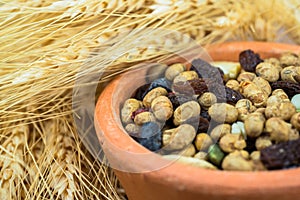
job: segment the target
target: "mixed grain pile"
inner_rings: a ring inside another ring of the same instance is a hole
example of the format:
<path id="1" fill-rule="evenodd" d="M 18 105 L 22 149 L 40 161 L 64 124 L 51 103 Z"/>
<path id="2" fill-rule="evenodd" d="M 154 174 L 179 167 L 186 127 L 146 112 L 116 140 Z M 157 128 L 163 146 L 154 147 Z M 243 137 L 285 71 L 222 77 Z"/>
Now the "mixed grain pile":
<path id="1" fill-rule="evenodd" d="M 54 0 L 45 1 L 39 0 L 5 0 L 0 2 L 0 148 L 0 199 L 125 199 L 125 194 L 111 170 L 89 154 L 77 134 L 72 115 L 72 90 L 78 71 L 88 58 L 97 64 L 89 66 L 88 70 L 104 71 L 103 66 L 109 67 L 104 80 L 136 63 L 147 59 L 164 55 L 166 53 L 146 45 L 142 48 L 128 41 L 112 40 L 123 34 L 139 29 L 142 34 L 147 35 L 149 30 L 159 28 L 178 31 L 189 36 L 202 45 L 230 40 L 247 40 L 282 41 L 300 44 L 300 14 L 297 10 L 300 5 L 297 0 L 248 1 L 212 0 L 166 0 L 101 0 Z M 157 39 L 157 43 L 162 46 L 173 46 L 175 41 Z M 106 61 L 117 52 L 123 47 L 123 55 L 110 62 Z M 109 45 L 111 51 L 105 52 Z"/>

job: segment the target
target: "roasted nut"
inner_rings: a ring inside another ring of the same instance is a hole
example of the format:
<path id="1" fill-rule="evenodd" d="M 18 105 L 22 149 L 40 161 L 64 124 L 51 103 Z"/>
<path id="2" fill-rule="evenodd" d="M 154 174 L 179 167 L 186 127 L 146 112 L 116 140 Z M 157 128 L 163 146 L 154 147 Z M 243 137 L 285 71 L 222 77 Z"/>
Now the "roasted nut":
<path id="1" fill-rule="evenodd" d="M 250 155 L 250 159 L 251 159 L 253 163 L 254 171 L 259 171 L 266 170 L 266 169 L 260 159 L 260 151 L 253 151 Z"/>
<path id="2" fill-rule="evenodd" d="M 185 103 L 176 108 L 173 115 L 174 119 L 173 120 L 174 125 L 178 126 L 189 119 L 196 117 L 198 117 L 200 114 L 201 109 L 199 104 L 197 102 L 193 101 L 189 101 Z"/>
<path id="3" fill-rule="evenodd" d="M 243 72 L 241 73 L 240 73 L 237 79 L 238 82 L 247 81 L 252 81 L 256 76 L 256 74 L 251 72 Z"/>
<path id="4" fill-rule="evenodd" d="M 241 152 L 239 151 L 234 151 L 226 156 L 223 160 L 222 164 L 222 168 L 225 170 L 234 171 L 252 171 L 254 168 L 253 164 L 249 159 L 245 158 Z"/>
<path id="5" fill-rule="evenodd" d="M 290 127 L 289 136 L 289 140 L 295 140 L 299 139 L 299 131 L 297 129 L 291 128 Z M 293 126 L 291 124 L 288 125 Z"/>
<path id="6" fill-rule="evenodd" d="M 236 103 L 235 108 L 237 109 L 238 113 L 238 119 L 242 121 L 244 121 L 246 119 L 247 115 L 255 111 L 256 109 L 255 105 L 254 107 L 251 101 L 247 99 L 242 99 L 240 100 Z"/>
<path id="7" fill-rule="evenodd" d="M 271 141 L 270 137 L 266 136 L 261 136 L 257 138 L 255 142 L 255 147 L 256 145 L 257 150 L 259 150 L 259 151 L 267 147 L 272 145 L 272 141 Z"/>
<path id="8" fill-rule="evenodd" d="M 184 71 L 182 72 L 174 78 L 173 83 L 174 85 L 174 83 L 183 82 L 187 82 L 185 81 L 192 80 L 198 78 L 198 74 L 194 71 Z"/>
<path id="9" fill-rule="evenodd" d="M 140 131 L 141 127 L 133 123 L 130 123 L 126 125 L 125 128 L 125 129 L 128 133 L 129 134 L 133 136 L 136 136 Z"/>
<path id="10" fill-rule="evenodd" d="M 240 84 L 240 92 L 253 103 L 254 106 L 259 107 L 265 106 L 268 98 L 268 96 L 265 92 L 261 90 L 261 88 L 252 82 L 250 81 L 242 81 Z"/>
<path id="11" fill-rule="evenodd" d="M 292 116 L 290 121 L 293 127 L 297 129 L 299 132 L 300 130 L 300 113 L 298 113 L 300 112 L 296 113 Z"/>
<path id="12" fill-rule="evenodd" d="M 244 136 L 240 134 L 225 134 L 220 140 L 219 144 L 221 148 L 223 151 L 228 153 L 232 152 L 236 150 L 241 150 L 245 148 L 246 147 L 246 143 L 244 139 Z"/>
<path id="13" fill-rule="evenodd" d="M 289 99 L 288 95 L 283 91 L 285 90 L 279 89 L 275 89 L 274 91 L 273 89 L 272 96 L 276 96 L 280 98 L 280 99 L 284 101 L 284 100 Z"/>
<path id="14" fill-rule="evenodd" d="M 155 80 L 163 77 L 167 68 L 167 65 L 166 64 L 162 64 L 158 63 L 153 65 L 147 70 L 147 74 L 146 77 L 147 82 L 151 82 Z"/>
<path id="15" fill-rule="evenodd" d="M 272 93 L 272 89 L 268 81 L 267 81 L 261 77 L 255 77 L 252 82 L 261 88 L 261 90 L 265 92 L 268 96 Z"/>
<path id="16" fill-rule="evenodd" d="M 202 94 L 198 100 L 200 105 L 201 105 L 202 108 L 207 109 L 212 105 L 217 102 L 217 98 L 216 97 L 213 93 L 210 92 L 206 92 Z"/>
<path id="17" fill-rule="evenodd" d="M 300 61 L 298 55 L 294 53 L 290 52 L 286 52 L 281 55 L 279 61 L 280 59 L 280 63 L 282 67 L 285 67 L 293 65 L 296 66 L 300 65 Z"/>
<path id="18" fill-rule="evenodd" d="M 275 66 L 273 64 L 269 63 L 261 62 L 263 63 L 258 64 L 256 68 L 256 72 L 257 76 L 261 77 L 270 82 L 274 82 L 278 80 L 280 76 L 279 77 L 279 72 Z"/>
<path id="19" fill-rule="evenodd" d="M 192 143 L 196 135 L 195 128 L 194 130 L 193 126 L 186 124 L 182 124 L 176 128 L 164 131 L 163 136 L 163 141 L 164 149 L 169 150 L 181 150 L 185 148 Z M 165 135 L 170 136 L 168 139 L 164 139 Z"/>
<path id="20" fill-rule="evenodd" d="M 166 89 L 161 87 L 156 87 L 158 88 L 155 88 L 148 92 L 143 99 L 143 104 L 144 106 L 149 108 L 150 107 L 152 102 L 156 97 L 161 96 L 166 96 L 168 93 Z"/>
<path id="21" fill-rule="evenodd" d="M 155 117 L 160 121 L 165 121 L 172 117 L 173 113 L 173 107 L 171 102 L 168 97 L 164 96 L 159 96 L 154 99 L 151 104 L 151 109 Z"/>
<path id="22" fill-rule="evenodd" d="M 265 110 L 265 116 L 268 118 L 274 117 L 278 117 L 284 120 L 290 120 L 293 114 L 296 113 L 296 109 L 294 105 L 289 101 L 285 101 L 280 103 L 274 104 L 271 105 L 271 106 L 267 106 Z M 267 104 L 269 105 L 271 103 Z"/>
<path id="23" fill-rule="evenodd" d="M 289 66 L 284 68 L 283 69 L 280 74 L 282 80 L 291 82 L 298 83 L 300 82 L 300 67 L 298 66 L 299 67 L 293 66 Z"/>
<path id="24" fill-rule="evenodd" d="M 206 169 L 217 170 L 217 168 L 213 165 L 207 161 L 198 159 L 196 158 L 183 156 L 175 155 L 165 155 L 163 157 L 169 160 L 179 162 L 177 163 L 188 164 L 186 165 L 197 167 Z"/>
<path id="25" fill-rule="evenodd" d="M 182 156 L 193 157 L 195 155 L 196 151 L 195 146 L 192 144 L 191 143 L 188 147 L 183 150 L 181 154 Z"/>
<path id="26" fill-rule="evenodd" d="M 265 59 L 264 62 L 269 63 L 270 63 L 274 66 L 275 66 L 278 71 L 280 72 L 283 68 L 281 66 L 279 59 L 275 58 L 267 58 L 269 59 Z"/>
<path id="27" fill-rule="evenodd" d="M 229 104 L 225 103 L 214 103 L 208 110 L 208 112 L 212 119 L 218 122 L 231 123 L 235 122 L 236 121 L 238 116 L 238 112 L 236 108 L 233 106 Z"/>
<path id="28" fill-rule="evenodd" d="M 231 132 L 231 125 L 229 124 L 220 124 L 213 128 L 213 129 L 210 134 L 210 135 L 214 142 L 220 141 L 218 140 L 226 134 L 230 134 Z"/>
<path id="29" fill-rule="evenodd" d="M 134 119 L 135 124 L 140 125 L 144 124 L 148 122 L 155 122 L 156 120 L 154 115 L 152 115 L 154 114 L 148 111 L 144 111 L 146 112 L 142 112 L 136 115 Z"/>
<path id="30" fill-rule="evenodd" d="M 199 135 L 198 133 L 195 139 L 195 145 L 198 151 L 206 151 L 209 147 L 209 146 L 213 144 L 213 141 L 209 135 L 205 133 L 200 133 Z"/>
<path id="31" fill-rule="evenodd" d="M 208 153 L 203 151 L 200 151 L 194 155 L 194 159 L 195 158 L 202 160 L 208 160 Z"/>
<path id="32" fill-rule="evenodd" d="M 184 65 L 180 63 L 175 63 L 177 64 L 173 64 L 166 69 L 165 74 L 166 79 L 170 80 L 171 81 L 182 72 L 186 70 L 184 69 L 186 69 Z"/>
<path id="33" fill-rule="evenodd" d="M 130 98 L 125 101 L 123 106 L 121 110 L 121 116 L 122 122 L 126 124 L 132 122 L 132 121 L 131 117 L 133 112 L 138 109 L 141 108 L 142 104 L 142 102 L 132 98 Z"/>
<path id="34" fill-rule="evenodd" d="M 270 138 L 272 141 L 281 142 L 288 141 L 289 137 L 289 132 L 290 127 L 288 125 L 285 121 L 281 119 L 276 117 L 272 117 L 267 120 L 265 124 L 265 132 L 269 133 L 270 134 Z"/>
<path id="35" fill-rule="evenodd" d="M 244 122 L 245 131 L 247 135 L 247 136 L 252 137 L 257 137 L 263 132 L 264 126 L 265 118 L 263 114 L 259 112 L 255 112 L 248 115 Z"/>
<path id="36" fill-rule="evenodd" d="M 239 86 L 240 88 L 239 84 L 240 83 L 236 80 L 231 79 L 233 80 L 228 80 L 226 84 L 227 87 L 232 89 L 236 91 L 239 91 Z"/>

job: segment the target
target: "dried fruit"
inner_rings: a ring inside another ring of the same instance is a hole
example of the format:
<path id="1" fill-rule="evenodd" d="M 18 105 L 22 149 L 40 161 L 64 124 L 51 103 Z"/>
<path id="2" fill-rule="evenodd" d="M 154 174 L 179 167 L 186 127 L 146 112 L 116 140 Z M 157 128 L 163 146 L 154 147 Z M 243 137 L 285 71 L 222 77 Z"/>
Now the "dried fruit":
<path id="1" fill-rule="evenodd" d="M 251 72 L 255 72 L 255 69 L 257 65 L 264 61 L 260 58 L 259 54 L 254 53 L 252 50 L 248 49 L 249 50 L 242 51 L 239 55 L 239 61 L 241 65 L 242 68 L 246 71 Z"/>
<path id="2" fill-rule="evenodd" d="M 170 100 L 172 104 L 174 109 L 176 109 L 176 108 L 184 103 L 188 102 L 189 101 L 196 101 L 196 99 L 191 96 L 183 95 L 181 94 L 169 93 L 167 96 Z"/>
<path id="3" fill-rule="evenodd" d="M 208 92 L 208 87 L 204 80 L 205 79 L 192 79 L 194 80 L 183 81 L 177 82 L 173 84 L 173 90 L 178 93 L 187 95 L 191 96 L 195 94 L 200 95 L 201 95 L 206 92 Z"/>
<path id="4" fill-rule="evenodd" d="M 225 85 L 226 97 L 226 102 L 230 104 L 234 105 L 240 100 L 244 98 L 242 94 L 241 93 L 226 86 Z"/>
<path id="5" fill-rule="evenodd" d="M 270 146 L 261 150 L 261 154 L 260 158 L 262 162 L 267 169 L 280 169 L 300 166 L 300 153 L 299 155 L 300 149 L 300 139 L 296 139 L 298 140 L 293 140 L 280 143 Z"/>
<path id="6" fill-rule="evenodd" d="M 298 94 L 300 94 L 300 85 L 299 83 L 295 83 L 284 81 L 277 81 L 272 83 L 271 84 L 272 90 L 281 89 L 287 94 L 290 99 L 295 95 Z"/>
<path id="7" fill-rule="evenodd" d="M 153 122 L 149 122 L 142 125 L 141 130 L 138 136 L 134 137 L 133 138 L 139 143 L 143 146 L 152 151 L 156 151 L 160 149 L 162 145 L 162 135 L 160 127 L 157 123 Z"/>

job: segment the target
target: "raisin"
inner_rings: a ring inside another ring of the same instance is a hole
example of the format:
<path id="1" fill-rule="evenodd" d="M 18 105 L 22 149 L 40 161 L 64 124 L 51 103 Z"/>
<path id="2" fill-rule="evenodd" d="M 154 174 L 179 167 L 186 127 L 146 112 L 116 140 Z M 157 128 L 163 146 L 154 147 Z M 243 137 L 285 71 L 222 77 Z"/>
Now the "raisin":
<path id="1" fill-rule="evenodd" d="M 276 81 L 272 83 L 271 82 L 271 86 L 272 90 L 279 89 L 285 90 L 284 91 L 288 96 L 291 99 L 294 95 L 299 94 L 300 94 L 300 85 L 299 83 L 295 83 L 286 81 Z"/>
<path id="2" fill-rule="evenodd" d="M 171 82 L 165 78 L 160 78 L 158 79 L 157 79 L 151 82 L 147 92 L 148 92 L 154 89 L 155 88 L 160 87 L 164 88 L 169 92 L 171 92 L 172 91 L 171 86 Z"/>
<path id="3" fill-rule="evenodd" d="M 230 104 L 235 105 L 239 100 L 244 98 L 242 94 L 241 93 L 226 86 L 225 85 L 226 97 L 226 102 Z"/>
<path id="4" fill-rule="evenodd" d="M 168 96 L 167 96 L 170 100 L 173 106 L 174 111 L 178 106 L 180 106 L 182 104 L 192 100 L 196 101 L 196 99 L 195 99 L 191 96 L 181 95 L 183 94 L 168 93 Z"/>
<path id="5" fill-rule="evenodd" d="M 196 72 L 200 78 L 207 78 L 214 79 L 217 83 L 221 83 L 220 84 L 224 82 L 224 72 L 219 68 L 215 67 L 211 65 L 207 62 L 201 59 L 196 59 L 192 61 L 192 65 L 190 69 L 191 70 L 196 71 Z"/>
<path id="6" fill-rule="evenodd" d="M 293 140 L 272 145 L 268 147 L 261 150 L 261 154 L 260 158 L 265 167 L 270 170 L 275 169 L 281 169 L 300 166 L 300 153 L 299 155 L 300 149 L 300 139 L 296 139 L 298 140 Z"/>
<path id="7" fill-rule="evenodd" d="M 162 146 L 162 133 L 160 127 L 157 123 L 153 122 L 149 122 L 142 125 L 141 129 L 140 133 L 138 137 L 131 137 L 135 140 L 140 144 L 146 148 L 152 151 L 156 151 L 160 149 Z"/>
<path id="8" fill-rule="evenodd" d="M 209 120 L 201 116 L 199 118 L 199 123 L 197 133 L 206 133 L 208 131 L 209 125 Z"/>
<path id="9" fill-rule="evenodd" d="M 200 95 L 208 91 L 208 89 L 207 85 L 203 79 L 192 79 L 194 80 L 183 81 L 177 82 L 173 84 L 173 90 L 177 93 L 183 94 L 191 96 L 195 94 L 198 95 Z"/>
<path id="10" fill-rule="evenodd" d="M 136 110 L 137 111 L 132 112 L 131 119 L 134 120 L 135 116 L 139 114 L 139 113 L 146 112 L 150 110 L 149 108 L 140 108 Z"/>
<path id="11" fill-rule="evenodd" d="M 251 137 L 247 137 L 246 142 L 246 146 L 244 150 L 248 151 L 250 153 L 257 150 L 255 145 L 256 139 L 256 138 Z"/>
<path id="12" fill-rule="evenodd" d="M 136 90 L 132 96 L 132 98 L 134 98 L 141 101 L 144 99 L 142 98 L 146 95 L 144 95 L 147 90 L 148 92 L 148 89 L 150 85 L 150 84 L 151 83 L 147 84 L 141 86 Z"/>
<path id="13" fill-rule="evenodd" d="M 209 115 L 207 110 L 201 109 L 201 111 L 200 116 L 207 119 L 209 122 L 211 119 L 210 115 Z"/>
<path id="14" fill-rule="evenodd" d="M 241 66 L 245 71 L 250 72 L 255 72 L 256 66 L 260 63 L 264 61 L 260 58 L 259 54 L 254 53 L 252 50 L 248 49 L 249 50 L 242 51 L 239 55 L 239 62 Z"/>

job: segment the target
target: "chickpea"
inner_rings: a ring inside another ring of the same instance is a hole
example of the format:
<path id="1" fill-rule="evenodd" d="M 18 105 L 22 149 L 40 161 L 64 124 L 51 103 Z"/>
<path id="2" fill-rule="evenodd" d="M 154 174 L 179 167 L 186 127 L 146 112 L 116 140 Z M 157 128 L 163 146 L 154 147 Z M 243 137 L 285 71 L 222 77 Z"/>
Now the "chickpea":
<path id="1" fill-rule="evenodd" d="M 285 121 L 281 119 L 276 117 L 272 117 L 266 121 L 265 127 L 265 131 L 270 134 L 270 139 L 277 142 L 281 142 L 288 141 L 289 137 L 289 133 L 290 129 L 288 125 Z"/>
<path id="2" fill-rule="evenodd" d="M 155 122 L 156 120 L 154 115 L 153 114 L 153 113 L 146 111 L 144 112 L 142 112 L 136 115 L 134 119 L 135 124 L 140 125 L 141 125 L 148 122 Z"/>
<path id="3" fill-rule="evenodd" d="M 225 103 L 215 103 L 217 104 L 213 104 L 208 110 L 208 112 L 212 119 L 218 122 L 231 123 L 235 122 L 236 121 L 238 116 L 238 112 L 236 108 L 233 106 L 229 104 Z"/>
<path id="4" fill-rule="evenodd" d="M 212 105 L 217 102 L 217 97 L 212 93 L 210 92 L 206 92 L 202 94 L 198 100 L 200 105 L 203 107 L 201 108 L 207 109 Z"/>
<path id="5" fill-rule="evenodd" d="M 176 108 L 173 114 L 174 119 L 173 120 L 174 125 L 178 126 L 179 125 L 191 118 L 199 116 L 200 114 L 201 109 L 199 104 L 197 102 L 193 101 L 189 101 L 185 103 Z"/>
<path id="6" fill-rule="evenodd" d="M 297 129 L 293 129 L 291 126 L 289 133 L 289 140 L 295 140 L 299 139 L 299 133 Z"/>
<path id="7" fill-rule="evenodd" d="M 257 107 L 261 107 L 265 106 L 268 98 L 268 95 L 264 92 L 261 89 L 261 88 L 252 82 L 250 81 L 242 81 L 240 84 L 240 92 L 253 103 L 253 105 Z"/>
<path id="8" fill-rule="evenodd" d="M 285 67 L 293 65 L 297 66 L 300 65 L 300 61 L 298 55 L 294 53 L 290 52 L 287 52 L 282 54 L 279 60 L 280 60 L 280 63 L 282 67 Z"/>
<path id="9" fill-rule="evenodd" d="M 236 150 L 241 150 L 245 148 L 246 147 L 246 143 L 243 136 L 240 134 L 225 134 L 220 140 L 219 144 L 221 148 L 223 151 L 228 153 L 232 152 Z"/>
<path id="10" fill-rule="evenodd" d="M 251 101 L 247 99 L 241 99 L 236 103 L 235 108 L 237 109 L 238 113 L 238 119 L 244 121 L 246 119 L 247 115 L 255 111 L 256 109 L 255 105 L 254 107 Z"/>
<path id="11" fill-rule="evenodd" d="M 197 135 L 195 141 L 195 145 L 198 151 L 204 151 L 208 150 L 209 146 L 213 144 L 213 141 L 209 135 L 205 133 L 201 133 Z"/>
<path id="12" fill-rule="evenodd" d="M 250 158 L 252 161 L 254 166 L 252 167 L 254 167 L 254 171 L 259 171 L 266 170 L 266 169 L 260 159 L 260 151 L 254 151 L 250 154 Z"/>
<path id="13" fill-rule="evenodd" d="M 264 62 L 269 63 L 270 63 L 275 66 L 278 71 L 280 72 L 283 68 L 281 67 L 279 59 L 275 58 L 267 58 L 269 59 L 265 59 Z"/>
<path id="14" fill-rule="evenodd" d="M 264 126 L 265 118 L 263 114 L 258 112 L 255 112 L 248 115 L 244 122 L 245 130 L 247 136 L 252 137 L 257 137 L 263 132 Z"/>
<path id="15" fill-rule="evenodd" d="M 198 78 L 198 74 L 194 71 L 184 71 L 182 72 L 174 78 L 173 83 L 174 85 L 174 83 L 183 82 L 190 80 L 192 80 Z"/>
<path id="16" fill-rule="evenodd" d="M 267 106 L 265 110 L 265 114 L 267 118 L 276 117 L 278 117 L 284 120 L 290 120 L 293 114 L 296 113 L 296 109 L 294 105 L 289 101 L 285 101 L 280 103 L 274 104 L 270 105 L 272 106 Z"/>
<path id="17" fill-rule="evenodd" d="M 142 102 L 132 98 L 130 98 L 125 101 L 123 106 L 121 110 L 121 116 L 122 122 L 126 124 L 132 122 L 132 121 L 131 117 L 133 112 L 142 107 Z"/>
<path id="18" fill-rule="evenodd" d="M 203 151 L 200 151 L 194 155 L 194 159 L 195 158 L 202 160 L 208 160 L 208 153 Z"/>
<path id="19" fill-rule="evenodd" d="M 147 73 L 146 78 L 147 82 L 151 82 L 159 78 L 163 77 L 166 69 L 167 69 L 167 65 L 158 63 L 159 64 L 155 64 L 150 67 L 147 71 Z"/>
<path id="20" fill-rule="evenodd" d="M 169 150 L 180 150 L 185 148 L 192 143 L 196 135 L 196 132 L 192 125 L 186 124 L 182 124 L 176 128 L 172 129 L 169 130 L 164 132 L 163 135 L 169 135 L 169 138 L 164 140 L 164 138 L 163 137 L 164 145 L 164 149 Z"/>
<path id="21" fill-rule="evenodd" d="M 241 72 L 238 77 L 237 80 L 238 82 L 247 81 L 252 81 L 256 76 L 256 74 L 251 72 Z"/>
<path id="22" fill-rule="evenodd" d="M 171 81 L 182 72 L 186 70 L 184 69 L 186 69 L 184 65 L 180 63 L 175 63 L 177 64 L 173 64 L 166 69 L 165 74 L 165 78 L 169 80 L 170 81 Z"/>
<path id="23" fill-rule="evenodd" d="M 154 99 L 159 96 L 166 96 L 168 93 L 166 89 L 161 87 L 156 87 L 158 88 L 155 88 L 148 92 L 143 99 L 143 104 L 144 106 L 149 108 L 150 106 L 151 108 L 151 104 Z"/>
<path id="24" fill-rule="evenodd" d="M 231 79 L 233 80 L 228 80 L 226 84 L 226 86 L 234 90 L 239 91 L 239 86 L 240 88 L 239 84 L 240 83 L 236 80 Z"/>
<path id="25" fill-rule="evenodd" d="M 272 92 L 272 96 L 275 96 L 279 98 L 283 101 L 285 100 L 289 100 L 289 98 L 287 94 L 281 89 L 277 89 Z"/>
<path id="26" fill-rule="evenodd" d="M 181 155 L 184 156 L 190 157 L 194 157 L 194 156 L 196 152 L 195 146 L 192 144 L 189 145 L 189 146 L 182 151 Z"/>
<path id="27" fill-rule="evenodd" d="M 299 113 L 294 113 L 293 116 L 292 116 L 290 121 L 293 127 L 295 127 L 299 132 L 300 130 L 300 113 L 298 112 Z"/>
<path id="28" fill-rule="evenodd" d="M 169 119 L 173 114 L 173 107 L 171 102 L 168 97 L 164 96 L 159 96 L 154 99 L 151 104 L 151 108 L 153 113 L 156 118 L 157 119 L 161 121 L 165 121 Z"/>
<path id="29" fill-rule="evenodd" d="M 260 77 L 261 77 L 270 82 L 274 82 L 278 80 L 280 76 L 279 77 L 279 72 L 273 64 L 269 63 L 262 62 L 256 66 L 256 74 Z"/>
<path id="30" fill-rule="evenodd" d="M 261 88 L 261 90 L 265 92 L 268 96 L 272 93 L 272 89 L 268 81 L 267 81 L 261 77 L 255 77 L 252 82 Z"/>
<path id="31" fill-rule="evenodd" d="M 130 123 L 126 125 L 125 128 L 125 129 L 130 135 L 135 136 L 140 132 L 141 127 L 133 123 Z"/>
<path id="32" fill-rule="evenodd" d="M 259 151 L 267 147 L 272 145 L 272 141 L 271 141 L 270 137 L 266 136 L 261 136 L 257 138 L 255 142 L 255 147 L 256 145 L 257 150 L 259 150 Z"/>
<path id="33" fill-rule="evenodd" d="M 253 163 L 248 159 L 244 157 L 240 151 L 235 151 L 227 155 L 224 159 L 222 163 L 222 167 L 224 170 L 239 171 L 252 171 L 254 168 Z"/>
<path id="34" fill-rule="evenodd" d="M 219 124 L 221 125 L 217 125 L 211 132 L 210 135 L 214 142 L 220 141 L 219 140 L 220 138 L 227 134 L 230 134 L 231 132 L 231 125 L 229 124 Z"/>
<path id="35" fill-rule="evenodd" d="M 298 83 L 300 82 L 300 69 L 299 65 L 298 67 L 293 66 L 290 66 L 286 67 L 282 70 L 280 74 L 281 74 L 281 78 L 282 80 L 291 82 Z"/>

